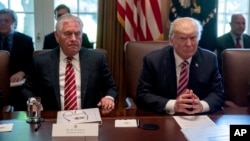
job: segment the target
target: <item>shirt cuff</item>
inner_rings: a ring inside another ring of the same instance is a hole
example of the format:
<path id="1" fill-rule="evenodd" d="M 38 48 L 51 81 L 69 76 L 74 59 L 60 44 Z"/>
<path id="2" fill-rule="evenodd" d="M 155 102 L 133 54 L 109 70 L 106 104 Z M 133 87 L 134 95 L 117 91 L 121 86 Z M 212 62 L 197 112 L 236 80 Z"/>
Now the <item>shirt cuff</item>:
<path id="1" fill-rule="evenodd" d="M 210 108 L 207 102 L 203 100 L 200 101 L 203 107 L 202 112 L 207 112 L 211 109 Z"/>
<path id="2" fill-rule="evenodd" d="M 174 115 L 175 114 L 174 107 L 176 100 L 169 100 L 166 105 L 164 109 L 166 112 L 167 113 L 171 115 Z"/>
<path id="3" fill-rule="evenodd" d="M 111 96 L 105 96 L 105 98 L 108 98 L 114 101 L 114 98 Z"/>
<path id="4" fill-rule="evenodd" d="M 174 107 L 176 100 L 169 100 L 166 105 L 164 109 L 166 112 L 167 113 L 171 115 L 174 115 L 175 114 Z M 201 102 L 203 108 L 202 109 L 202 114 L 203 112 L 207 112 L 211 109 L 210 108 L 207 102 L 203 100 L 199 101 Z"/>

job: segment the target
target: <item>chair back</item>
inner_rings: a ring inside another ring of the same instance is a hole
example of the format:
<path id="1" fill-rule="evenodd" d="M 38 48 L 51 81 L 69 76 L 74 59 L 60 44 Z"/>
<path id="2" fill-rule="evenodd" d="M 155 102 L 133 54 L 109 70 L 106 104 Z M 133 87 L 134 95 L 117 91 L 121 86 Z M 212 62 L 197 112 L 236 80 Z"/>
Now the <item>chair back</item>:
<path id="1" fill-rule="evenodd" d="M 136 95 L 136 91 L 138 83 L 139 76 L 143 65 L 143 57 L 150 52 L 155 50 L 160 49 L 168 45 L 170 43 L 167 41 L 129 41 L 131 42 L 127 42 L 124 47 L 125 55 L 125 72 L 124 70 L 125 85 L 126 97 L 129 97 L 133 99 L 134 100 Z"/>
<path id="2" fill-rule="evenodd" d="M 9 59 L 10 55 L 8 51 L 2 50 L 0 50 L 0 89 L 2 92 L 2 98 L 0 98 L 2 100 L 0 104 L 0 105 L 2 104 L 6 104 L 9 93 L 10 85 L 9 67 Z"/>
<path id="3" fill-rule="evenodd" d="M 34 56 L 47 52 L 53 50 L 51 49 L 43 49 L 39 50 L 35 50 L 33 53 L 33 57 Z"/>
<path id="4" fill-rule="evenodd" d="M 222 56 L 222 73 L 224 82 L 224 86 L 225 92 L 227 95 L 236 105 L 241 106 L 250 106 L 250 103 L 247 98 L 248 93 L 250 86 L 250 49 L 227 49 L 223 51 Z"/>

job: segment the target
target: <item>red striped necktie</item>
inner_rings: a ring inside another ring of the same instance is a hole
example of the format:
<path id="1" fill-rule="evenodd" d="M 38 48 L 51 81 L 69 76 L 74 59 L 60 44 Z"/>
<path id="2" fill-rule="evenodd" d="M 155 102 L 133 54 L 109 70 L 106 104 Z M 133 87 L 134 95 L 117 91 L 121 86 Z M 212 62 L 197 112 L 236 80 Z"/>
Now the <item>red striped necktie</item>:
<path id="1" fill-rule="evenodd" d="M 64 110 L 76 110 L 77 108 L 77 103 L 76 88 L 76 84 L 75 75 L 72 63 L 72 59 L 74 58 L 70 57 L 67 57 L 67 62 L 65 76 L 65 85 L 64 90 L 65 94 L 64 99 L 65 99 L 64 104 Z"/>
<path id="2" fill-rule="evenodd" d="M 189 65 L 188 61 L 184 60 L 186 61 L 183 61 L 181 65 L 182 65 L 179 79 L 179 84 L 177 90 L 177 96 L 178 96 L 183 93 L 186 89 L 188 84 L 188 63 Z"/>

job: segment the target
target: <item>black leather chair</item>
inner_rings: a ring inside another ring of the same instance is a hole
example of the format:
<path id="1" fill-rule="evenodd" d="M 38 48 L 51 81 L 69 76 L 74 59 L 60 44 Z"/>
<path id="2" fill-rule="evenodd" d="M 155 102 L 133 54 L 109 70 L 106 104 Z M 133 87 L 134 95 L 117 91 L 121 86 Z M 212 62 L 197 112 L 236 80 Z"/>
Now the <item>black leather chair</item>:
<path id="1" fill-rule="evenodd" d="M 143 59 L 144 55 L 154 50 L 156 50 L 164 47 L 168 45 L 170 43 L 167 41 L 129 41 L 131 42 L 127 42 L 124 47 L 125 57 L 125 69 L 124 73 L 125 79 L 124 77 L 125 83 L 124 81 L 125 87 L 125 89 L 127 109 L 133 109 L 137 108 L 136 104 L 134 102 L 135 99 L 137 86 L 139 77 L 143 64 Z"/>

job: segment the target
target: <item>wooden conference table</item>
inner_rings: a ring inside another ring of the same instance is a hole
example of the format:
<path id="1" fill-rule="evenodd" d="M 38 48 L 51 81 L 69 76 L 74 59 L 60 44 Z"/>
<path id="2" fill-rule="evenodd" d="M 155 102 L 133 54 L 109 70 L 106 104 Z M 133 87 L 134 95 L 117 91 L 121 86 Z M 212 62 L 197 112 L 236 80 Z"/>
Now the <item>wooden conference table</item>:
<path id="1" fill-rule="evenodd" d="M 99 129 L 99 141 L 154 141 L 186 141 L 186 139 L 180 130 L 180 128 L 172 116 L 168 115 L 158 115 L 140 110 L 117 109 L 106 115 L 102 115 L 103 122 Z M 36 125 L 26 123 L 27 116 L 25 112 L 0 113 L 0 124 L 8 123 L 12 123 L 14 124 L 12 132 L 0 132 L 0 141 L 52 141 L 52 124 L 56 122 L 56 116 L 57 112 L 53 111 L 46 111 L 42 112 L 42 117 L 45 118 L 45 122 L 43 122 L 40 128 L 36 133 L 34 130 Z M 250 108 L 246 107 L 239 108 L 225 108 L 225 109 L 212 114 L 208 116 L 218 125 L 243 124 L 250 124 Z M 133 119 L 140 119 L 140 124 L 149 123 L 154 123 L 159 125 L 161 127 L 157 130 L 146 130 L 139 128 L 114 128 L 114 121 L 117 119 Z"/>

